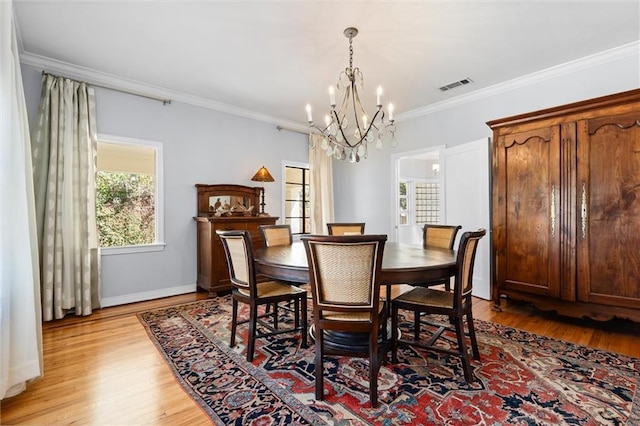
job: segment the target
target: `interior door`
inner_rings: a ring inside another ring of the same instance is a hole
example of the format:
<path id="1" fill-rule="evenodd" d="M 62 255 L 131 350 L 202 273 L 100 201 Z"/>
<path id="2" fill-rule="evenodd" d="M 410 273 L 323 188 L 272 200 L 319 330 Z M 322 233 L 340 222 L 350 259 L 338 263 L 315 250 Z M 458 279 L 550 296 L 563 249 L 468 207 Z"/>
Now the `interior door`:
<path id="1" fill-rule="evenodd" d="M 490 165 L 489 156 L 490 148 L 488 137 L 472 142 L 445 149 L 441 159 L 442 165 L 441 172 L 444 176 L 443 224 L 462 225 L 455 244 L 456 248 L 460 237 L 463 232 L 483 228 L 487 230 L 487 235 L 480 240 L 476 254 L 473 283 L 473 295 L 485 299 L 491 299 L 490 250 L 491 246 L 490 205 Z"/>

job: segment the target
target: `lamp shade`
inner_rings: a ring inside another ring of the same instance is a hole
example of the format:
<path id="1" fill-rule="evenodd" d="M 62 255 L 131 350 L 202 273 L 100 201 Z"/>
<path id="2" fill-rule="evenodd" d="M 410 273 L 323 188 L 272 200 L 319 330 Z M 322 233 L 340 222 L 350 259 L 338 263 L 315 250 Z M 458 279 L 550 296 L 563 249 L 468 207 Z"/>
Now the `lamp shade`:
<path id="1" fill-rule="evenodd" d="M 272 182 L 275 180 L 274 179 L 269 172 L 266 167 L 262 166 L 255 174 L 251 179 L 252 181 L 265 182 Z"/>

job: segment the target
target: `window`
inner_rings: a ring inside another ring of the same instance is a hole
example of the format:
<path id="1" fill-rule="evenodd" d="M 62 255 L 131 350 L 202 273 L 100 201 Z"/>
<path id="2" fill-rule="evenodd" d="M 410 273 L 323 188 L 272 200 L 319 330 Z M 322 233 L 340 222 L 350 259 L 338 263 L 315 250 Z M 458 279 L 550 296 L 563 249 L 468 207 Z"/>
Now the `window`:
<path id="1" fill-rule="evenodd" d="M 285 165 L 284 211 L 285 219 L 284 223 L 290 225 L 292 234 L 306 234 L 310 233 L 310 207 L 309 203 L 310 175 L 308 166 L 301 166 Z"/>
<path id="2" fill-rule="evenodd" d="M 438 224 L 440 219 L 439 214 L 439 183 L 435 182 L 415 180 L 399 180 L 398 200 L 399 206 L 399 225 L 414 224 L 420 225 L 429 224 Z"/>
<path id="3" fill-rule="evenodd" d="M 420 225 L 427 224 L 439 224 L 439 183 L 435 182 L 415 182 L 415 222 Z"/>
<path id="4" fill-rule="evenodd" d="M 161 250 L 163 246 L 162 175 L 162 144 L 155 142 L 109 136 L 99 134 L 97 152 L 96 201 L 96 217 L 99 241 L 103 254 Z"/>
<path id="5" fill-rule="evenodd" d="M 401 180 L 399 184 L 399 224 L 402 225 L 409 223 L 409 208 L 408 210 L 409 202 L 409 196 L 408 189 L 410 182 Z"/>

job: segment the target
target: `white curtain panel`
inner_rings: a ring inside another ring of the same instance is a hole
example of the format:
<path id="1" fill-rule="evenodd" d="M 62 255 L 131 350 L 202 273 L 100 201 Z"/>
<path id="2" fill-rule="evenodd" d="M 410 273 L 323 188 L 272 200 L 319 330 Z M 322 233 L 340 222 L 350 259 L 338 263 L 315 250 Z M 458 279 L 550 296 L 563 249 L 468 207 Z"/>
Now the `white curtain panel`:
<path id="1" fill-rule="evenodd" d="M 327 234 L 327 229 L 326 224 L 334 222 L 333 172 L 332 174 L 332 163 L 333 157 L 326 154 L 326 151 L 321 149 L 322 135 L 309 134 L 309 158 L 310 180 L 310 209 L 312 213 L 311 218 L 311 227 L 310 232 L 313 234 Z"/>
<path id="2" fill-rule="evenodd" d="M 23 89 L 15 30 L 12 20 L 12 1 L 0 1 L 0 94 L 0 206 L 0 399 L 13 396 L 24 390 L 27 382 L 42 376 L 42 343 L 37 242 L 29 129 Z"/>
<path id="3" fill-rule="evenodd" d="M 73 309 L 76 315 L 88 315 L 99 306 L 100 283 L 99 252 L 96 221 L 95 192 L 97 136 L 96 127 L 94 89 L 83 83 L 60 77 L 44 74 L 39 108 L 32 139 L 32 146 L 42 285 L 42 312 L 44 321 L 61 318 Z"/>

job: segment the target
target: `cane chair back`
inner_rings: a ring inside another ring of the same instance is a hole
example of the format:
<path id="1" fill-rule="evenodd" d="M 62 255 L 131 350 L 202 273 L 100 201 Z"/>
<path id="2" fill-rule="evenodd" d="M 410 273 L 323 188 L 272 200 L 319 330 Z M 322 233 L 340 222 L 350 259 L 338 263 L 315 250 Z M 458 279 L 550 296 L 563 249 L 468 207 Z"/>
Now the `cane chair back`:
<path id="1" fill-rule="evenodd" d="M 452 250 L 454 246 L 455 239 L 459 230 L 461 229 L 461 226 L 445 225 L 440 225 L 426 224 L 423 228 L 423 248 L 440 248 Z"/>
<path id="2" fill-rule="evenodd" d="M 291 245 L 293 240 L 290 225 L 286 224 L 282 225 L 262 225 L 258 227 L 264 240 L 266 247 L 270 247 L 282 245 Z"/>
<path id="3" fill-rule="evenodd" d="M 364 234 L 365 227 L 365 223 L 327 223 L 328 233 L 330 235 L 340 236 L 343 235 L 360 235 Z"/>

